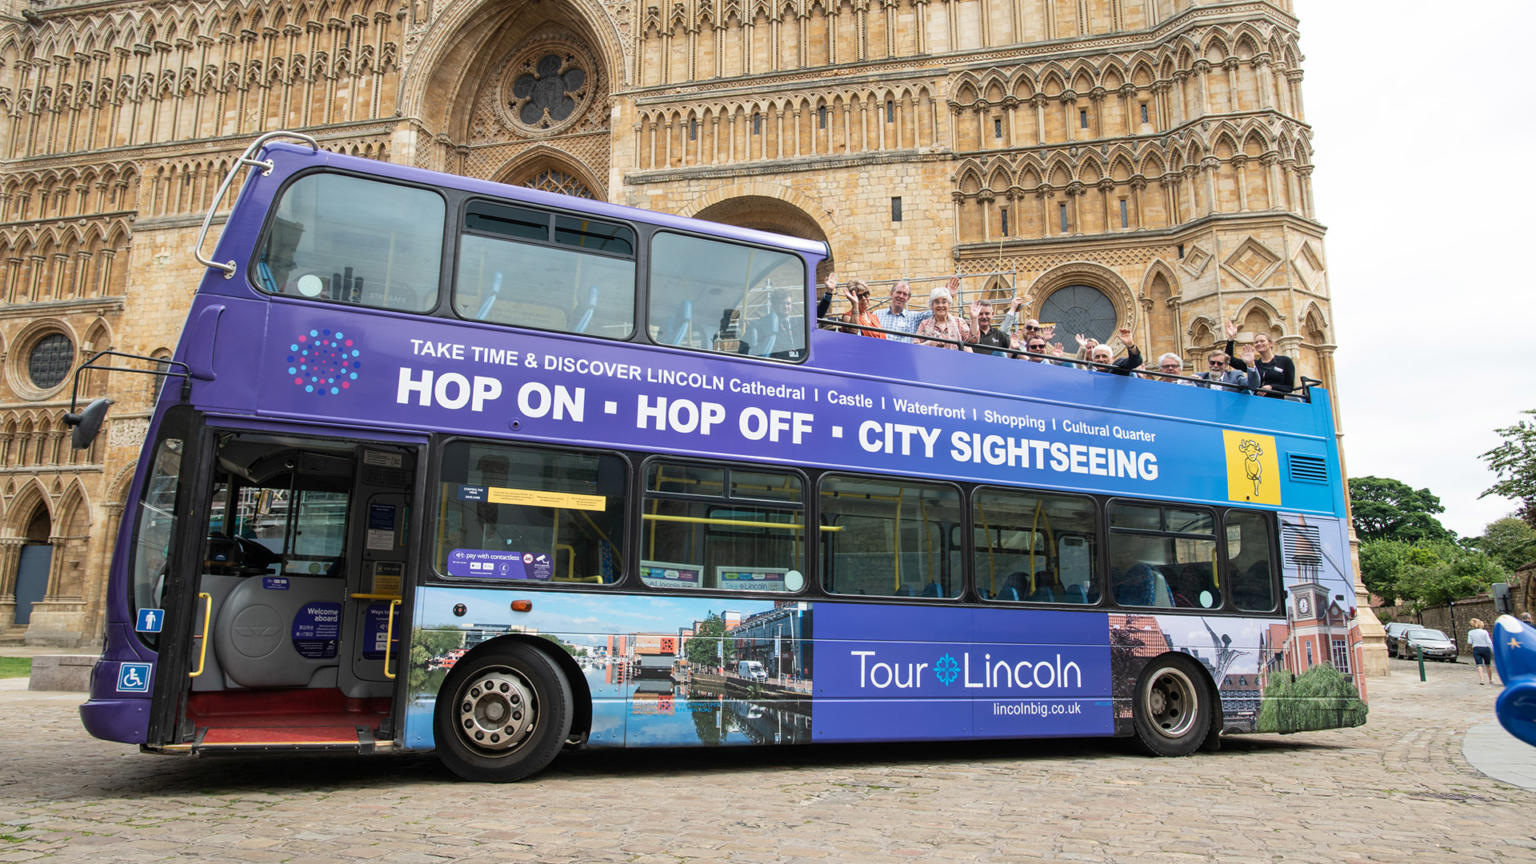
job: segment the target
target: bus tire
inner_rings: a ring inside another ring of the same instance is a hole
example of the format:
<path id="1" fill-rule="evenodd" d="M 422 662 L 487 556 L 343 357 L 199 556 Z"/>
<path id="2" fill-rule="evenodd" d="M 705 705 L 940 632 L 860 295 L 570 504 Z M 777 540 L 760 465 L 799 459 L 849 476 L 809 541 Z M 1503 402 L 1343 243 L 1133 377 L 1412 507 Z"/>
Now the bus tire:
<path id="1" fill-rule="evenodd" d="M 545 768 L 559 752 L 570 733 L 573 711 L 571 686 L 555 663 L 532 645 L 511 641 L 483 649 L 455 664 L 436 700 L 434 728 L 439 759 L 452 771 L 464 779 L 487 782 L 510 782 L 520 780 Z"/>
<path id="2" fill-rule="evenodd" d="M 1193 660 L 1181 654 L 1171 654 L 1154 660 L 1146 667 L 1137 683 L 1133 707 L 1135 731 L 1142 747 L 1154 756 L 1186 756 L 1198 751 L 1211 731 L 1211 705 L 1201 672 Z"/>

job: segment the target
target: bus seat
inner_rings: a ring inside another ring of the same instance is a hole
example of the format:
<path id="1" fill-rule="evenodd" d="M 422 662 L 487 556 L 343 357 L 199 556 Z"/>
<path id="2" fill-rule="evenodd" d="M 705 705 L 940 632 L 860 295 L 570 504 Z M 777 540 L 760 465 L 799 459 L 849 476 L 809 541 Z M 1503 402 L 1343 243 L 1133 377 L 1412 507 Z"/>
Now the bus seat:
<path id="1" fill-rule="evenodd" d="M 926 583 L 923 589 L 921 596 L 928 597 L 943 597 L 944 595 L 942 587 L 937 581 Z"/>
<path id="2" fill-rule="evenodd" d="M 1018 601 L 1020 598 L 1017 589 L 1010 585 L 1005 585 L 998 593 L 994 599 L 998 600 L 1013 601 Z"/>
<path id="3" fill-rule="evenodd" d="M 585 333 L 594 315 L 599 299 L 599 286 L 590 286 L 586 303 L 578 311 L 576 319 L 570 330 L 576 333 Z"/>
<path id="4" fill-rule="evenodd" d="M 1082 584 L 1074 584 L 1066 587 L 1065 592 L 1065 602 L 1074 604 L 1087 605 L 1087 600 L 1086 593 Z"/>
<path id="5" fill-rule="evenodd" d="M 1146 562 L 1139 562 L 1130 567 L 1114 581 L 1114 593 L 1116 602 L 1124 605 L 1141 606 L 1154 605 L 1154 578 L 1161 578 Z"/>
<path id="6" fill-rule="evenodd" d="M 1151 601 L 1150 605 L 1171 608 L 1175 605 L 1165 576 L 1160 573 L 1154 573 Z"/>
<path id="7" fill-rule="evenodd" d="M 502 283 L 503 275 L 499 270 L 493 276 L 492 284 L 489 291 L 476 311 L 475 320 L 483 321 L 487 319 L 498 298 Z"/>
<path id="8" fill-rule="evenodd" d="M 681 304 L 676 315 L 669 321 L 660 334 L 661 343 L 667 345 L 682 345 L 690 330 L 693 307 L 692 301 L 684 299 Z"/>
<path id="9" fill-rule="evenodd" d="M 896 596 L 915 596 L 915 589 L 910 585 L 903 584 L 896 592 Z"/>
<path id="10" fill-rule="evenodd" d="M 1041 584 L 1030 595 L 1029 600 L 1035 602 L 1055 602 L 1054 592 L 1050 586 Z"/>

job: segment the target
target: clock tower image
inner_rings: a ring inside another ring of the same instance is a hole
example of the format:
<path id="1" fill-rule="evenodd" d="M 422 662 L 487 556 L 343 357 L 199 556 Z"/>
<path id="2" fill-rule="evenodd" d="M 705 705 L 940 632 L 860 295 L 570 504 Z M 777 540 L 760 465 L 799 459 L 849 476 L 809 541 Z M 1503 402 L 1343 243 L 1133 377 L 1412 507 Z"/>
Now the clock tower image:
<path id="1" fill-rule="evenodd" d="M 1299 676 L 1318 664 L 1329 664 L 1352 680 L 1363 696 L 1364 683 L 1359 674 L 1360 633 L 1358 621 L 1346 605 L 1342 596 L 1330 597 L 1327 586 L 1317 581 L 1305 581 L 1288 586 L 1289 600 L 1287 612 L 1288 626 L 1282 649 L 1286 670 Z"/>

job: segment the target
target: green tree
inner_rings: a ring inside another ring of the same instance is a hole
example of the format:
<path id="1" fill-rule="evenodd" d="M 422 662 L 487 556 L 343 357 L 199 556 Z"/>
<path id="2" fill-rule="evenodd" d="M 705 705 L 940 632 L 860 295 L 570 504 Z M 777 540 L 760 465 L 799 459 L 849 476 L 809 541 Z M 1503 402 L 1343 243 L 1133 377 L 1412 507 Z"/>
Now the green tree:
<path id="1" fill-rule="evenodd" d="M 1360 699 L 1357 689 L 1347 676 L 1327 664 L 1317 664 L 1297 678 L 1285 672 L 1271 678 L 1265 690 L 1257 722 L 1257 732 L 1291 732 L 1357 726 L 1365 722 L 1369 707 Z"/>
<path id="2" fill-rule="evenodd" d="M 1513 571 L 1536 559 L 1536 528 L 1512 515 L 1494 521 L 1487 525 L 1482 536 L 1469 541 L 1469 545 L 1484 552 L 1509 571 Z"/>
<path id="3" fill-rule="evenodd" d="M 1522 503 L 1518 515 L 1528 524 L 1536 528 L 1536 422 L 1522 419 L 1514 425 L 1494 430 L 1504 439 L 1500 445 L 1479 456 L 1498 477 L 1499 481 L 1483 492 L 1481 497 L 1493 494 L 1516 500 Z M 1536 409 L 1528 409 L 1520 413 L 1536 417 Z"/>
<path id="4" fill-rule="evenodd" d="M 1381 539 L 1361 542 L 1359 556 L 1362 582 L 1369 591 L 1378 596 L 1388 605 L 1395 605 L 1402 594 L 1398 581 L 1399 574 L 1406 564 L 1412 545 L 1398 540 Z"/>
<path id="5" fill-rule="evenodd" d="M 1412 544 L 1397 576 L 1398 592 L 1418 609 L 1442 605 L 1486 591 L 1491 583 L 1503 579 L 1507 574 L 1499 564 L 1483 552 L 1464 548 L 1453 543 L 1423 543 Z"/>
<path id="6" fill-rule="evenodd" d="M 1411 542 L 1422 540 L 1454 540 L 1455 534 L 1443 526 L 1434 515 L 1445 510 L 1439 499 L 1426 488 L 1415 489 L 1396 479 L 1367 476 L 1349 479 L 1349 486 L 1353 524 L 1360 541 L 1390 539 Z"/>
<path id="7" fill-rule="evenodd" d="M 735 659 L 734 643 L 724 638 L 725 628 L 723 619 L 715 613 L 709 613 L 686 644 L 685 653 L 691 666 L 697 669 L 716 666 L 729 667 Z"/>

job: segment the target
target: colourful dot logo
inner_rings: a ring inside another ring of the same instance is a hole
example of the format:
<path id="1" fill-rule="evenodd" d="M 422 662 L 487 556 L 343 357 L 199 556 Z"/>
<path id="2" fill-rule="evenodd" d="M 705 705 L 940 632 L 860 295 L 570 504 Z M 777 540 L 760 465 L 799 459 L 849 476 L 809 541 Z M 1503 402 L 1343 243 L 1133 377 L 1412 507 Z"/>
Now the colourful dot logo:
<path id="1" fill-rule="evenodd" d="M 338 330 L 312 329 L 300 335 L 290 345 L 287 356 L 288 374 L 296 387 L 315 396 L 339 395 L 352 387 L 358 379 L 361 366 L 361 354 L 354 340 Z"/>
<path id="2" fill-rule="evenodd" d="M 934 673 L 938 681 L 946 687 L 953 683 L 959 675 L 960 668 L 958 663 L 950 654 L 946 653 L 935 663 Z"/>

